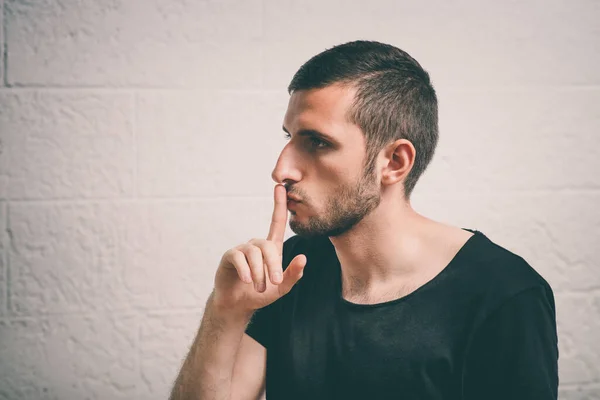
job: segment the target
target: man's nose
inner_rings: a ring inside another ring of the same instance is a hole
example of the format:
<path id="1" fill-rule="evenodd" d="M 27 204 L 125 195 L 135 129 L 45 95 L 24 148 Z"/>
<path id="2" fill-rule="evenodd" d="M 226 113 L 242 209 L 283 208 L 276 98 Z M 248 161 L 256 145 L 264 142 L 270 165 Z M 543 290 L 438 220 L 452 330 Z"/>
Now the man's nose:
<path id="1" fill-rule="evenodd" d="M 282 151 L 276 163 L 271 175 L 272 179 L 277 183 L 285 183 L 291 180 L 296 181 L 300 179 L 300 174 L 298 170 L 295 166 L 294 156 L 290 149 L 287 145 Z"/>

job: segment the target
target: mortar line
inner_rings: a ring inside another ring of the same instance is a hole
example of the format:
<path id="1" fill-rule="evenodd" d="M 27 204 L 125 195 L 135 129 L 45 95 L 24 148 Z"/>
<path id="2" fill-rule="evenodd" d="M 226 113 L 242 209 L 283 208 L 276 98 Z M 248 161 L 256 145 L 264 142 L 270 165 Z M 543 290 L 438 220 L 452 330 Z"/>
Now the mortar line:
<path id="1" fill-rule="evenodd" d="M 592 380 L 590 381 L 577 382 L 567 383 L 561 383 L 559 389 L 573 390 L 574 389 L 578 390 L 579 389 L 587 389 L 596 388 L 599 384 L 600 386 L 600 381 L 596 380 Z"/>
<path id="2" fill-rule="evenodd" d="M 10 299 L 9 293 L 10 269 L 8 252 L 12 244 L 12 239 L 8 233 L 9 222 L 8 219 L 8 199 L 4 199 L 2 202 L 2 210 L 4 217 L 4 226 L 1 227 L 2 231 L 2 237 L 1 237 L 3 248 L 2 261 L 5 271 L 4 294 L 3 298 L 4 306 L 2 311 L 5 316 L 8 316 L 9 312 L 12 308 L 9 303 Z M 0 0 L 0 16 L 2 24 L 2 67 L 3 65 L 2 83 L 4 87 L 9 87 L 7 77 L 7 22 L 5 4 L 5 0 Z M 8 147 L 4 150 L 8 152 Z"/>
<path id="3" fill-rule="evenodd" d="M 141 315 L 152 316 L 169 316 L 178 315 L 182 316 L 197 315 L 203 312 L 205 306 L 183 306 L 168 306 L 158 307 L 154 306 L 148 307 L 143 307 L 135 306 L 127 308 L 119 308 L 113 309 L 109 308 L 103 309 L 91 309 L 72 311 L 61 311 L 57 312 L 53 311 L 43 312 L 27 312 L 11 313 L 0 317 L 0 321 L 13 320 L 31 320 L 61 318 L 93 318 L 103 314 L 109 314 L 113 316 L 128 317 L 137 317 Z"/>
<path id="4" fill-rule="evenodd" d="M 132 196 L 136 199 L 139 195 L 138 170 L 138 150 L 137 127 L 138 102 L 139 98 L 137 90 L 133 90 L 131 100 L 132 104 L 131 111 L 133 150 L 133 191 Z M 134 395 L 136 400 L 140 400 L 143 378 L 142 380 L 141 361 L 141 346 L 142 312 L 138 310 L 136 314 L 136 325 L 134 366 L 136 374 Z"/>
<path id="5" fill-rule="evenodd" d="M 7 201 L 3 201 L 2 206 L 2 210 L 4 217 L 4 225 L 2 228 L 2 239 L 3 248 L 2 263 L 3 263 L 5 272 L 4 291 L 3 301 L 4 305 L 2 311 L 4 315 L 8 315 L 10 308 L 8 303 L 9 301 L 9 271 L 10 269 L 8 264 L 9 260 L 8 253 L 10 244 L 8 234 L 8 206 Z"/>
<path id="6" fill-rule="evenodd" d="M 136 334 L 135 341 L 136 339 L 135 363 L 136 377 L 135 394 L 135 398 L 138 400 L 140 399 L 141 389 L 141 383 L 143 380 L 141 376 L 142 375 L 141 368 L 141 361 L 140 363 L 141 355 L 141 322 L 142 318 L 140 312 L 136 316 Z"/>
<path id="7" fill-rule="evenodd" d="M 139 196 L 97 197 L 80 198 L 70 197 L 56 197 L 40 199 L 22 198 L 12 198 L 10 203 L 21 205 L 31 204 L 42 205 L 57 204 L 82 205 L 103 203 L 126 204 L 144 202 L 152 203 L 171 202 L 186 202 L 205 201 L 212 202 L 226 200 L 262 200 L 271 196 L 265 194 L 224 194 L 214 193 L 216 194 L 176 195 L 178 196 L 160 195 Z M 449 198 L 453 199 L 467 197 L 481 197 L 492 196 L 501 197 L 547 195 L 545 194 L 578 195 L 584 194 L 595 195 L 600 194 L 600 187 L 593 187 L 583 188 L 577 187 L 571 188 L 570 187 L 559 189 L 530 189 L 522 190 L 512 189 L 499 192 L 481 191 L 464 191 L 457 193 L 448 192 L 426 193 L 420 195 L 425 199 L 436 199 L 440 197 Z"/>
<path id="8" fill-rule="evenodd" d="M 133 149 L 133 197 L 136 198 L 139 196 L 138 180 L 138 154 L 137 131 L 137 113 L 138 93 L 134 90 L 132 93 L 131 103 L 132 102 L 131 112 Z M 134 395 L 136 400 L 140 400 L 142 381 L 143 383 L 140 358 L 141 360 L 141 312 L 138 310 L 136 314 L 136 325 L 134 367 L 136 375 Z"/>
<path id="9" fill-rule="evenodd" d="M 13 321 L 32 321 L 58 319 L 64 318 L 65 319 L 93 319 L 100 318 L 104 315 L 110 316 L 116 318 L 124 317 L 125 318 L 137 318 L 141 312 L 135 308 L 127 309 L 108 309 L 91 309 L 80 311 L 46 312 L 27 312 L 11 313 L 0 317 L 0 322 Z M 198 308 L 189 310 L 176 307 L 174 311 L 184 315 L 189 315 Z M 164 310 L 160 309 L 152 310 L 151 314 L 157 313 L 157 315 L 170 312 L 170 310 L 166 308 Z"/>
<path id="10" fill-rule="evenodd" d="M 267 63 L 266 56 L 266 52 L 267 50 L 265 45 L 266 31 L 266 21 L 267 7 L 266 0 L 262 0 L 260 5 L 261 7 L 261 31 L 259 43 L 260 55 L 260 69 L 261 67 L 260 76 L 260 85 L 261 89 L 265 89 L 267 81 L 266 72 L 265 73 Z"/>
<path id="11" fill-rule="evenodd" d="M 2 38 L 3 36 L 2 45 L 2 55 L 3 71 L 2 82 L 5 87 L 11 87 L 8 83 L 7 74 L 7 68 L 8 64 L 7 59 L 8 59 L 7 50 L 7 22 L 5 6 L 5 0 L 0 0 L 0 7 L 2 22 Z"/>
<path id="12" fill-rule="evenodd" d="M 548 92 L 577 92 L 596 91 L 600 90 L 600 83 L 593 80 L 589 83 L 561 83 L 555 84 L 533 83 L 515 83 L 503 85 L 486 85 L 482 84 L 470 85 L 455 85 L 440 83 L 434 86 L 438 93 L 451 92 L 478 93 L 483 91 L 497 93 L 508 93 L 537 92 L 541 90 Z M 123 91 L 127 92 L 131 90 L 148 91 L 181 92 L 190 92 L 202 90 L 208 90 L 204 87 L 198 86 L 164 85 L 164 86 L 145 84 L 108 85 L 99 83 L 63 84 L 16 83 L 6 86 L 16 90 L 52 90 L 87 91 L 91 90 L 102 91 Z M 257 85 L 259 86 L 238 89 L 217 87 L 208 88 L 209 91 L 216 91 L 228 93 L 271 93 L 287 95 L 286 91 L 275 87 Z"/>
<path id="13" fill-rule="evenodd" d="M 138 95 L 136 91 L 132 91 L 132 104 L 131 113 L 132 129 L 133 151 L 133 190 L 133 197 L 136 198 L 139 196 L 138 178 L 138 153 L 137 130 L 137 113 Z"/>
<path id="14" fill-rule="evenodd" d="M 0 18 L 2 18 L 2 69 L 3 67 L 2 76 L 2 86 L 6 86 L 6 19 L 4 15 L 4 0 L 0 0 Z"/>

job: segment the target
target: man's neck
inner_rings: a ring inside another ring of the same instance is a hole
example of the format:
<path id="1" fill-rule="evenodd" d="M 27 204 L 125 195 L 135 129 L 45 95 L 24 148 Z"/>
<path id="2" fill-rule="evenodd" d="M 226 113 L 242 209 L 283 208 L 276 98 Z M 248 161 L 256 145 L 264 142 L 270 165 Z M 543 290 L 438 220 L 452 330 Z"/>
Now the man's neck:
<path id="1" fill-rule="evenodd" d="M 424 280 L 428 281 L 445 267 L 471 234 L 467 231 L 431 220 L 415 212 L 410 204 L 400 207 L 396 207 L 391 211 L 379 208 L 365 218 L 349 232 L 342 236 L 329 238 L 334 247 L 341 267 L 343 292 L 349 296 L 380 296 L 384 293 L 401 292 L 411 291 Z"/>

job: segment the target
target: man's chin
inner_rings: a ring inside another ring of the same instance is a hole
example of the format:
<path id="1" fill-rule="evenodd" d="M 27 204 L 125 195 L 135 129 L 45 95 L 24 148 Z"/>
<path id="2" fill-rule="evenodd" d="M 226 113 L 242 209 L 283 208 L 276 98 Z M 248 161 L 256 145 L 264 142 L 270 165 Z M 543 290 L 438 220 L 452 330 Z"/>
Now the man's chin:
<path id="1" fill-rule="evenodd" d="M 297 235 L 303 237 L 310 237 L 315 236 L 313 231 L 312 231 L 302 224 L 295 224 L 290 222 L 290 229 Z"/>

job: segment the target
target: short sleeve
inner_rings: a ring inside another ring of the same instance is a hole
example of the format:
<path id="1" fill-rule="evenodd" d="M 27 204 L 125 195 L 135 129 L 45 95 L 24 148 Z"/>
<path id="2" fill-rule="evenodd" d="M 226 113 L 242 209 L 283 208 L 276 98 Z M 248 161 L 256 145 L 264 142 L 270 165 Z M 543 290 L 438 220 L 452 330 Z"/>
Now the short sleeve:
<path id="1" fill-rule="evenodd" d="M 271 335 L 273 320 L 272 313 L 274 303 L 257 310 L 253 314 L 249 324 L 244 332 L 254 339 L 266 348 L 268 349 L 271 341 Z"/>
<path id="2" fill-rule="evenodd" d="M 498 309 L 491 314 L 476 333 L 466 355 L 463 392 L 465 400 L 506 400 L 556 400 L 558 387 L 558 340 L 557 336 L 554 298 L 549 285 L 545 284 L 524 290 L 509 299 Z"/>

